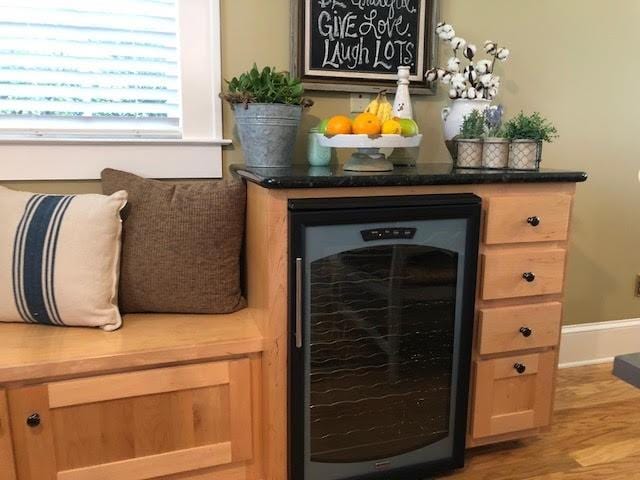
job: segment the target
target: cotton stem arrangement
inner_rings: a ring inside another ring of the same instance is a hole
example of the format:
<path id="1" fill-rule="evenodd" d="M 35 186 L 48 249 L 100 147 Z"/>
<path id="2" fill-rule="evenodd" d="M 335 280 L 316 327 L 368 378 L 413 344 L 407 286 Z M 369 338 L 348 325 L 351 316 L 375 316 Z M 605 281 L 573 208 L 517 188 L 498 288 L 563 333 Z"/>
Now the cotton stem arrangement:
<path id="1" fill-rule="evenodd" d="M 497 96 L 500 85 L 500 77 L 494 73 L 497 62 L 506 62 L 510 55 L 509 49 L 501 46 L 496 42 L 488 40 L 484 44 L 484 51 L 490 58 L 475 61 L 477 50 L 476 45 L 468 43 L 465 39 L 457 36 L 453 26 L 442 21 L 436 27 L 436 33 L 441 40 L 449 44 L 453 52 L 447 63 L 445 68 L 434 68 L 427 71 L 425 77 L 427 81 L 432 82 L 438 80 L 449 86 L 449 98 L 454 99 L 479 99 L 492 100 Z"/>

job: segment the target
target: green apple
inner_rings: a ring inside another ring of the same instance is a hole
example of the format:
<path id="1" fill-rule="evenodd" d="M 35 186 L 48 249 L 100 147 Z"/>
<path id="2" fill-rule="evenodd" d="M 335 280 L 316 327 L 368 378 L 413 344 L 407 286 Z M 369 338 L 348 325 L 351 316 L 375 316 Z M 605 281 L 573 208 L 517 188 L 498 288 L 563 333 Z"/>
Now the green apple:
<path id="1" fill-rule="evenodd" d="M 331 118 L 325 118 L 316 126 L 318 133 L 325 134 L 326 134 L 327 127 L 329 122 Z"/>
<path id="2" fill-rule="evenodd" d="M 419 129 L 417 124 L 414 120 L 410 119 L 403 119 L 397 118 L 399 119 L 395 119 L 400 123 L 401 129 L 401 135 L 407 137 L 411 137 L 415 136 L 419 134 Z"/>

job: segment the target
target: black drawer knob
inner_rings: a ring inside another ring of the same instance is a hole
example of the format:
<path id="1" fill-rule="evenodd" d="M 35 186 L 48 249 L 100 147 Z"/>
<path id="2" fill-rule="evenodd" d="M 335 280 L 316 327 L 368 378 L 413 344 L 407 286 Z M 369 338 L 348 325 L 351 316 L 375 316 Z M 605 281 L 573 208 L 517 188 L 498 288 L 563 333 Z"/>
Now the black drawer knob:
<path id="1" fill-rule="evenodd" d="M 535 274 L 531 272 L 524 272 L 522 276 L 526 281 L 530 283 L 534 281 L 535 279 Z"/>
<path id="2" fill-rule="evenodd" d="M 532 331 L 530 328 L 526 327 L 521 327 L 519 330 L 520 333 L 526 338 L 531 336 L 533 332 Z"/>
<path id="3" fill-rule="evenodd" d="M 514 365 L 514 369 L 516 370 L 518 374 L 522 374 L 525 373 L 526 369 L 526 366 L 523 364 L 519 363 L 515 363 Z"/>
<path id="4" fill-rule="evenodd" d="M 26 423 L 29 427 L 34 428 L 40 425 L 41 421 L 40 415 L 37 413 L 33 413 L 27 417 Z"/>
<path id="5" fill-rule="evenodd" d="M 540 217 L 537 216 L 527 217 L 527 223 L 534 227 L 538 226 L 540 223 Z"/>

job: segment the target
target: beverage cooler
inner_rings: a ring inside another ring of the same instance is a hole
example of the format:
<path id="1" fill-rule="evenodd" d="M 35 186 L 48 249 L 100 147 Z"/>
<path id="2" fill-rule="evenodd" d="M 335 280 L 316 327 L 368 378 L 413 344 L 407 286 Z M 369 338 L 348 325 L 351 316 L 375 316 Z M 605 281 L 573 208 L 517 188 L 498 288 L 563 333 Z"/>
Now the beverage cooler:
<path id="1" fill-rule="evenodd" d="M 481 199 L 471 194 L 421 196 L 290 200 L 289 205 L 290 236 L 289 311 L 289 436 L 290 480 L 421 479 L 437 471 L 463 466 L 465 442 Z"/>

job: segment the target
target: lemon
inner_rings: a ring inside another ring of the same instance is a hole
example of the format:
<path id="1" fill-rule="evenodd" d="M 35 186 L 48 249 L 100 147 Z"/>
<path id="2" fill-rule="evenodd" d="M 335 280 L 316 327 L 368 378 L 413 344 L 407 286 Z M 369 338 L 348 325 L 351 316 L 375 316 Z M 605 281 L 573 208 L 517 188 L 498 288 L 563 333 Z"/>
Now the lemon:
<path id="1" fill-rule="evenodd" d="M 382 134 L 401 134 L 402 130 L 401 123 L 393 119 L 388 119 L 390 120 L 385 121 L 382 126 Z"/>

